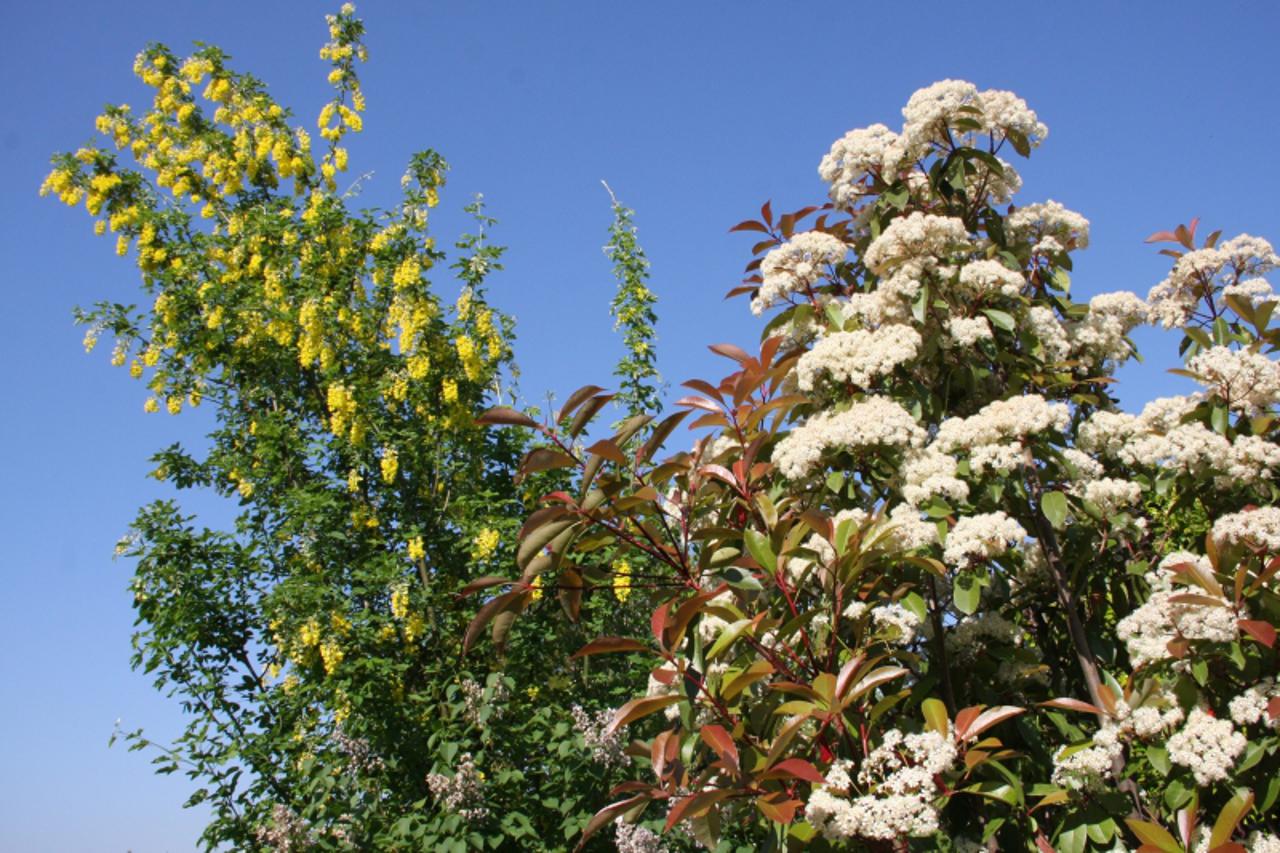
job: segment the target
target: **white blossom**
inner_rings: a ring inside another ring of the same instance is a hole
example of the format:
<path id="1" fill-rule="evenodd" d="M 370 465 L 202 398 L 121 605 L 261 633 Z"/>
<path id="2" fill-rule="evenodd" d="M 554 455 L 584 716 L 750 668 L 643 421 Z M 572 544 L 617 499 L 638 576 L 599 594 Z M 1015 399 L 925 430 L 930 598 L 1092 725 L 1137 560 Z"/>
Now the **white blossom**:
<path id="1" fill-rule="evenodd" d="M 825 275 L 826 269 L 844 259 L 847 249 L 844 243 L 834 236 L 817 231 L 799 233 L 766 255 L 761 265 L 762 282 L 758 293 L 752 303 L 752 311 L 758 315 L 766 308 L 786 299 L 793 294 L 802 293 L 814 287 Z"/>
<path id="2" fill-rule="evenodd" d="M 1169 758 L 1172 762 L 1190 768 L 1199 786 L 1205 786 L 1230 778 L 1236 758 L 1243 752 L 1248 742 L 1246 737 L 1235 730 L 1230 720 L 1214 718 L 1201 708 L 1195 708 L 1191 712 L 1183 728 L 1168 739 L 1167 746 Z"/>
<path id="3" fill-rule="evenodd" d="M 885 275 L 896 265 L 912 260 L 931 260 L 945 257 L 955 252 L 969 248 L 968 230 L 959 218 L 937 216 L 916 211 L 907 216 L 894 219 L 866 250 L 863 260 L 869 269 L 880 275 Z"/>
<path id="4" fill-rule="evenodd" d="M 921 624 L 920 618 L 901 604 L 895 602 L 889 604 L 877 606 L 871 609 L 871 619 L 878 632 L 884 634 L 891 643 L 901 646 L 910 645 L 915 639 Z"/>
<path id="5" fill-rule="evenodd" d="M 891 184 L 902 167 L 906 152 L 906 147 L 901 137 L 883 124 L 874 124 L 867 128 L 852 130 L 833 144 L 829 153 L 823 157 L 818 170 L 822 179 L 831 185 L 829 192 L 830 198 L 840 207 L 852 207 L 867 191 L 867 177 L 882 177 Z"/>
<path id="6" fill-rule="evenodd" d="M 980 474 L 989 469 L 1006 472 L 1022 463 L 1022 440 L 1045 432 L 1065 429 L 1070 417 L 1068 407 L 1061 403 L 1050 403 L 1039 395 L 1024 395 L 991 403 L 969 418 L 948 418 L 939 427 L 935 444 L 943 453 L 967 449 L 974 474 Z"/>
<path id="7" fill-rule="evenodd" d="M 1104 780 L 1111 776 L 1114 762 L 1123 754 L 1123 746 L 1118 738 L 1116 729 L 1111 726 L 1103 726 L 1094 735 L 1090 743 L 1082 746 L 1063 747 L 1054 754 L 1054 768 L 1051 779 L 1054 784 L 1075 790 L 1095 790 L 1101 788 Z"/>
<path id="8" fill-rule="evenodd" d="M 1026 535 L 1025 529 L 1016 521 L 1000 511 L 971 516 L 961 517 L 947 535 L 944 553 L 945 563 L 956 568 L 963 568 L 974 561 L 983 561 L 1001 556 L 1010 545 L 1021 541 Z"/>
<path id="9" fill-rule="evenodd" d="M 1280 729 L 1280 718 L 1272 718 L 1269 712 L 1269 704 L 1271 700 L 1280 697 L 1280 688 L 1270 678 L 1266 678 L 1230 700 L 1229 705 L 1229 712 L 1232 719 L 1236 724 L 1243 726 L 1255 724 L 1262 722 L 1274 729 Z"/>
<path id="10" fill-rule="evenodd" d="M 1230 544 L 1243 542 L 1259 546 L 1269 553 L 1280 551 L 1280 507 L 1260 507 L 1255 509 L 1221 516 L 1213 525 L 1213 535 L 1219 543 Z"/>
<path id="11" fill-rule="evenodd" d="M 1190 359 L 1187 365 L 1215 395 L 1223 400 L 1233 409 L 1251 417 L 1280 400 L 1280 364 L 1260 353 L 1247 350 L 1216 346 L 1199 353 Z"/>
<path id="12" fill-rule="evenodd" d="M 940 495 L 955 501 L 963 501 L 968 497 L 969 487 L 966 482 L 956 477 L 958 462 L 954 457 L 940 451 L 932 445 L 923 449 L 910 451 L 906 455 L 900 471 L 903 480 L 902 493 L 905 500 L 914 507 L 936 495 Z"/>
<path id="13" fill-rule="evenodd" d="M 951 317 L 947 322 L 947 330 L 950 336 L 949 344 L 953 346 L 970 347 L 976 345 L 980 340 L 993 340 L 993 331 L 988 320 L 984 317 Z"/>
<path id="14" fill-rule="evenodd" d="M 842 383 L 847 382 L 864 389 L 876 380 L 888 375 L 899 365 L 916 358 L 921 342 L 920 334 L 910 326 L 894 324 L 882 326 L 874 331 L 862 330 L 836 332 L 820 339 L 810 351 L 801 356 L 795 368 L 800 389 L 808 391 L 814 388 L 819 376 L 825 375 L 833 382 Z"/>
<path id="15" fill-rule="evenodd" d="M 1021 272 L 1011 270 L 998 261 L 990 260 L 977 260 L 964 265 L 960 271 L 958 280 L 960 288 L 967 296 L 977 298 L 996 293 L 1006 297 L 1016 297 L 1027 283 Z"/>
<path id="16" fill-rule="evenodd" d="M 873 448 L 918 447 L 924 442 L 924 433 L 911 414 L 899 404 L 886 397 L 868 397 L 842 412 L 820 412 L 785 436 L 774 448 L 773 463 L 784 476 L 793 480 L 805 477 L 817 466 L 824 452 L 833 449 L 854 451 Z"/>
<path id="17" fill-rule="evenodd" d="M 1005 221 L 1005 230 L 1010 239 L 1032 243 L 1038 253 L 1052 247 L 1041 244 L 1046 240 L 1052 240 L 1058 252 L 1068 247 L 1085 248 L 1089 242 L 1089 221 L 1078 213 L 1071 211 L 1056 201 L 1050 200 L 1043 203 L 1033 203 L 1017 209 L 1010 214 Z"/>

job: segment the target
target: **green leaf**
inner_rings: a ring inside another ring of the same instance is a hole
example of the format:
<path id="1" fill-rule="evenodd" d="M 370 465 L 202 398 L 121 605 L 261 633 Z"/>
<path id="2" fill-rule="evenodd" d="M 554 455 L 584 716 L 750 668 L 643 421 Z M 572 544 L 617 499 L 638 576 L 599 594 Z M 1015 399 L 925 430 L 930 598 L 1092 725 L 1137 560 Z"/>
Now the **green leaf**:
<path id="1" fill-rule="evenodd" d="M 777 572 L 777 558 L 772 549 L 769 538 L 755 529 L 748 528 L 744 533 L 744 541 L 752 557 L 763 567 L 772 574 Z"/>
<path id="2" fill-rule="evenodd" d="M 956 575 L 953 585 L 953 596 L 955 605 L 963 614 L 970 615 L 976 612 L 980 602 L 981 594 L 981 587 L 973 573 L 963 572 Z"/>
<path id="3" fill-rule="evenodd" d="M 1044 494 L 1041 501 L 1041 509 L 1046 518 L 1055 529 L 1062 529 L 1065 525 L 1068 513 L 1068 501 L 1066 495 L 1058 491 L 1051 491 Z"/>
<path id="4" fill-rule="evenodd" d="M 983 314 L 985 314 L 992 324 L 999 328 L 1013 332 L 1016 328 L 1016 322 L 1013 316 L 1005 311 L 994 309 L 983 309 Z"/>

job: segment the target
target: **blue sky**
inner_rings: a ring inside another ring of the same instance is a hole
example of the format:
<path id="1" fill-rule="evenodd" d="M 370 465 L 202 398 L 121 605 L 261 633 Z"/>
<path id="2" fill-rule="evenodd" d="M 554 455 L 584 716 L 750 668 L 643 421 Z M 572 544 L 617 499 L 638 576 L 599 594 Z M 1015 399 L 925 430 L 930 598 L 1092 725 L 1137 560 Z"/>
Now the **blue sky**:
<path id="1" fill-rule="evenodd" d="M 365 133 L 351 144 L 354 172 L 373 171 L 366 197 L 371 205 L 389 202 L 410 152 L 430 145 L 454 164 L 437 224 L 441 238 L 455 235 L 463 220 L 452 212 L 483 191 L 510 251 L 491 298 L 519 320 L 517 352 L 528 402 L 590 382 L 607 385 L 621 346 L 609 330 L 607 307 L 613 286 L 602 248 L 610 212 L 602 178 L 634 209 L 659 299 L 660 368 L 671 382 L 721 371 L 706 343 L 755 341 L 759 326 L 742 301 L 723 302 L 723 293 L 737 283 L 752 240 L 726 231 L 771 198 L 776 209 L 793 209 L 823 197 L 815 168 L 832 141 L 850 129 L 879 121 L 894 126 L 911 91 L 948 76 L 1020 93 L 1051 128 L 1047 143 L 1022 168 L 1025 202 L 1054 198 L 1092 219 L 1092 247 L 1079 257 L 1074 280 L 1077 296 L 1124 288 L 1144 293 L 1168 268 L 1143 237 L 1199 214 L 1207 226 L 1276 239 L 1280 175 L 1269 155 L 1280 133 L 1274 51 L 1280 31 L 1280 7 L 1273 3 L 1029 3 L 950 4 L 699 2 L 365 3 L 371 59 L 362 72 L 369 103 Z M 105 351 L 86 357 L 70 315 L 74 304 L 135 298 L 136 271 L 91 234 L 88 217 L 35 195 L 51 152 L 85 142 L 102 103 L 144 100 L 129 67 L 147 41 L 163 41 L 182 52 L 198 39 L 224 47 L 310 126 L 326 95 L 321 3 L 148 1 L 125 4 L 80 3 L 9 4 L 0 71 L 11 88 L 0 123 L 0 245 L 7 280 L 2 351 L 7 415 L 0 419 L 4 596 L 0 600 L 0 850 L 192 850 L 202 815 L 179 808 L 189 790 L 185 778 L 153 778 L 143 756 L 105 747 L 116 718 L 161 737 L 178 729 L 177 712 L 130 668 L 129 565 L 111 562 L 112 547 L 138 506 L 162 493 L 145 475 L 149 453 L 176 440 L 196 443 L 207 425 L 197 418 L 142 414 L 144 389 L 108 365 Z M 1139 338 L 1149 365 L 1124 372 L 1121 397 L 1133 406 L 1176 387 L 1166 374 L 1176 341 L 1151 333 Z M 225 509 L 198 497 L 187 503 L 213 523 L 226 519 Z"/>

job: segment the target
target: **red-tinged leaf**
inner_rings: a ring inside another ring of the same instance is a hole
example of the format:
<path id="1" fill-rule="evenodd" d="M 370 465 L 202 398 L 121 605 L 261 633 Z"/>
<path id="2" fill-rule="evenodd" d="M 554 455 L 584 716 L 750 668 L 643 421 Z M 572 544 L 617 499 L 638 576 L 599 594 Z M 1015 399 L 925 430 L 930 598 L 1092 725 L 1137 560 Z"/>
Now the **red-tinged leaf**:
<path id="1" fill-rule="evenodd" d="M 463 650 L 464 654 L 469 651 L 478 637 L 491 620 L 499 614 L 505 612 L 522 610 L 531 596 L 526 585 L 521 584 L 522 587 L 497 596 L 482 606 L 469 625 L 465 634 Z"/>
<path id="2" fill-rule="evenodd" d="M 748 294 L 753 294 L 759 290 L 758 286 L 744 285 L 732 288 L 726 292 L 724 299 L 728 300 L 737 296 Z"/>
<path id="3" fill-rule="evenodd" d="M 547 494 L 540 498 L 538 502 L 547 503 L 559 503 L 567 506 L 576 508 L 577 503 L 573 497 L 568 493 L 562 490 L 558 490 Z"/>
<path id="4" fill-rule="evenodd" d="M 709 346 L 708 349 L 717 354 L 733 360 L 744 366 L 758 365 L 753 357 L 740 347 L 730 343 L 722 343 Z"/>
<path id="5" fill-rule="evenodd" d="M 533 531 L 551 522 L 571 514 L 571 510 L 563 506 L 548 506 L 534 511 L 526 520 L 517 536 L 517 540 L 523 540 Z"/>
<path id="6" fill-rule="evenodd" d="M 790 758 L 779 762 L 757 777 L 759 780 L 786 778 L 795 778 L 815 784 L 825 784 L 825 778 L 810 762 L 797 758 Z"/>
<path id="7" fill-rule="evenodd" d="M 468 596 L 478 591 L 496 586 L 513 584 L 519 582 L 513 579 L 495 576 L 485 576 L 471 581 L 462 588 L 457 595 L 462 596 Z"/>
<path id="8" fill-rule="evenodd" d="M 720 390 L 715 386 L 703 380 L 697 379 L 691 379 L 682 383 L 682 385 L 689 388 L 700 392 L 710 397 L 723 403 L 724 399 Z"/>
<path id="9" fill-rule="evenodd" d="M 774 671 L 774 666 L 767 661 L 757 660 L 746 669 L 734 676 L 728 677 L 721 683 L 720 694 L 721 698 L 727 702 L 731 701 L 751 685 L 771 675 Z"/>
<path id="10" fill-rule="evenodd" d="M 648 697 L 642 697 L 631 700 L 618 708 L 606 729 L 606 734 L 611 734 L 630 723 L 684 700 L 683 692 L 678 694 Z"/>
<path id="11" fill-rule="evenodd" d="M 697 472 L 701 475 L 705 475 L 721 481 L 736 489 L 740 486 L 732 473 L 726 468 L 718 464 L 709 464 L 700 467 Z"/>
<path id="12" fill-rule="evenodd" d="M 1056 851 L 1043 834 L 1038 832 L 1035 841 L 1038 850 L 1042 853 L 1056 853 Z"/>
<path id="13" fill-rule="evenodd" d="M 1210 596 L 1194 593 L 1183 593 L 1170 596 L 1167 600 L 1173 604 L 1193 605 L 1211 607 L 1227 607 L 1228 605 L 1224 600 Z"/>
<path id="14" fill-rule="evenodd" d="M 901 667 L 881 667 L 868 674 L 857 683 L 850 691 L 847 698 L 851 700 L 856 699 L 882 684 L 900 677 L 909 673 L 908 669 Z"/>
<path id="15" fill-rule="evenodd" d="M 610 653 L 620 653 L 649 651 L 649 646 L 635 639 L 616 637 L 601 637 L 592 641 L 581 648 L 572 655 L 571 660 L 592 655 Z"/>
<path id="16" fill-rule="evenodd" d="M 637 454 L 637 462 L 646 462 L 654 456 L 677 426 L 689 415 L 689 411 L 681 411 L 668 416 L 658 423 L 654 428 L 651 434 Z"/>
<path id="17" fill-rule="evenodd" d="M 779 220 L 779 228 L 784 237 L 789 238 L 792 236 L 795 222 L 795 218 L 794 214 L 788 213 L 782 215 Z"/>
<path id="18" fill-rule="evenodd" d="M 475 422 L 480 425 L 513 425 L 537 429 L 541 426 L 530 417 L 510 407 L 499 406 L 489 409 L 476 418 Z"/>
<path id="19" fill-rule="evenodd" d="M 694 820 L 704 814 L 719 802 L 737 794 L 737 790 L 730 788 L 719 788 L 701 791 L 686 798 L 673 805 L 668 817 L 665 829 L 669 830 L 682 819 Z"/>
<path id="20" fill-rule="evenodd" d="M 608 402 L 613 399 L 614 394 L 599 394 L 589 399 L 579 410 L 571 423 L 568 431 L 570 436 L 576 437 Z"/>
<path id="21" fill-rule="evenodd" d="M 790 824 L 794 819 L 798 809 L 802 804 L 801 800 L 787 798 L 783 792 L 757 797 L 754 802 L 758 809 L 771 821 L 782 824 Z"/>
<path id="22" fill-rule="evenodd" d="M 667 601 L 655 610 L 651 616 L 651 630 L 655 640 L 659 643 L 660 647 L 665 649 L 663 642 L 664 632 L 668 623 L 672 601 Z"/>
<path id="23" fill-rule="evenodd" d="M 1157 231 L 1143 241 L 1147 243 L 1162 242 L 1178 242 L 1178 238 L 1172 231 Z"/>
<path id="24" fill-rule="evenodd" d="M 1032 813 L 1041 808 L 1059 804 L 1066 802 L 1070 799 L 1070 792 L 1066 790 L 1059 790 L 1043 796 L 1030 811 Z"/>
<path id="25" fill-rule="evenodd" d="M 1125 818 L 1125 822 L 1131 830 L 1143 843 L 1165 853 L 1181 853 L 1182 848 L 1170 833 L 1161 826 L 1152 822 L 1133 818 Z"/>
<path id="26" fill-rule="evenodd" d="M 771 238 L 769 239 L 760 241 L 753 245 L 751 251 L 753 255 L 758 254 L 765 249 L 778 245 L 778 240 Z"/>
<path id="27" fill-rule="evenodd" d="M 643 802 L 652 801 L 652 796 L 646 793 L 637 795 L 622 801 L 608 805 L 598 811 L 586 825 L 575 849 L 581 850 L 589 838 L 601 829 L 610 824 L 619 816 Z"/>
<path id="28" fill-rule="evenodd" d="M 709 413 L 701 416 L 688 425 L 690 430 L 713 426 L 726 428 L 730 425 L 728 420 L 723 414 L 713 414 Z"/>
<path id="29" fill-rule="evenodd" d="M 739 774 L 739 754 L 733 737 L 721 726 L 714 724 L 703 725 L 700 731 L 700 737 L 722 760 L 735 776 Z"/>
<path id="30" fill-rule="evenodd" d="M 768 233 L 768 229 L 764 224 L 754 220 L 747 220 L 741 222 L 729 229 L 730 233 L 742 231 L 748 231 Z"/>
<path id="31" fill-rule="evenodd" d="M 1267 622 L 1259 620 L 1238 620 L 1238 627 L 1256 640 L 1269 648 L 1274 647 L 1277 637 L 1277 632 L 1274 626 Z"/>
<path id="32" fill-rule="evenodd" d="M 1003 721 L 1026 712 L 1024 708 L 1013 706 L 997 706 L 985 710 L 981 713 L 966 726 L 960 724 L 959 717 L 957 717 L 958 736 L 963 740 L 969 740 L 978 737 L 982 732 Z"/>
<path id="33" fill-rule="evenodd" d="M 1267 708 L 1268 718 L 1273 721 L 1279 719 L 1280 719 L 1280 696 L 1270 698 Z"/>
<path id="34" fill-rule="evenodd" d="M 761 209 L 762 220 L 769 226 L 772 227 L 773 222 L 771 204 L 771 200 L 765 202 Z"/>
<path id="35" fill-rule="evenodd" d="M 761 346 L 761 353 L 759 361 L 763 368 L 768 369 L 779 349 L 786 340 L 781 336 L 772 336 L 763 342 Z"/>
<path id="36" fill-rule="evenodd" d="M 1051 707 L 1065 710 L 1076 711 L 1101 716 L 1104 712 L 1095 706 L 1077 699 L 1063 697 L 1039 703 L 1040 706 Z"/>
<path id="37" fill-rule="evenodd" d="M 627 458 L 619 446 L 611 439 L 602 439 L 586 449 L 588 453 L 598 455 L 610 461 L 623 465 L 627 464 Z"/>
<path id="38" fill-rule="evenodd" d="M 707 399 L 699 396 L 690 395 L 681 398 L 675 402 L 675 406 L 684 406 L 693 407 L 720 414 L 723 412 L 722 407 Z"/>
<path id="39" fill-rule="evenodd" d="M 599 393 L 604 390 L 601 386 L 587 385 L 580 388 L 571 394 L 565 402 L 556 417 L 557 422 L 562 421 L 578 407 L 589 398 Z"/>
<path id="40" fill-rule="evenodd" d="M 973 722 L 980 714 L 985 706 L 979 705 L 967 707 L 958 711 L 955 718 L 954 726 L 956 737 L 962 740 L 967 740 L 968 729 Z"/>
<path id="41" fill-rule="evenodd" d="M 530 474 L 543 471 L 572 466 L 576 464 L 575 460 L 567 454 L 550 448 L 535 448 L 527 453 L 520 466 L 520 472 L 516 479 L 518 482 Z"/>

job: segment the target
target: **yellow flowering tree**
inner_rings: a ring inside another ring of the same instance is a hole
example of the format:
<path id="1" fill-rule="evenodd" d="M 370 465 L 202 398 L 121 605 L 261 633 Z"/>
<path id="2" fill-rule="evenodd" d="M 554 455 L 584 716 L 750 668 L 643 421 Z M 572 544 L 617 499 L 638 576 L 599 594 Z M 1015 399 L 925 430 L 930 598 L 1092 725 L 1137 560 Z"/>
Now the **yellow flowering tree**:
<path id="1" fill-rule="evenodd" d="M 173 744 L 153 744 L 139 731 L 126 736 L 135 748 L 155 748 L 160 772 L 186 771 L 196 785 L 190 803 L 208 802 L 213 814 L 202 840 L 209 848 L 478 849 L 508 844 L 556 849 L 580 832 L 621 765 L 582 754 L 590 720 L 576 727 L 570 701 L 595 696 L 604 707 L 634 689 L 566 662 L 567 653 L 594 633 L 622 631 L 611 602 L 572 602 L 572 589 L 555 595 L 584 627 L 552 628 L 553 595 L 537 600 L 520 627 L 530 652 L 464 661 L 461 641 L 469 614 L 457 595 L 512 558 L 516 533 L 530 498 L 562 484 L 554 472 L 511 482 L 528 436 L 484 431 L 472 421 L 476 411 L 511 398 L 511 321 L 487 302 L 485 282 L 502 257 L 480 199 L 468 207 L 478 226 L 446 254 L 428 229 L 448 167 L 433 150 L 414 155 L 402 180 L 403 199 L 390 211 L 352 208 L 345 137 L 361 131 L 365 104 L 356 69 L 366 58 L 362 23 L 349 5 L 328 19 L 330 39 L 322 50 L 333 92 L 310 131 L 214 46 L 184 58 L 157 44 L 140 53 L 134 68 L 153 99 L 148 110 L 112 105 L 96 120 L 101 142 L 56 157 L 42 191 L 91 214 L 97 234 L 114 234 L 116 253 L 136 261 L 147 303 L 140 307 L 104 303 L 81 313 L 87 349 L 110 337 L 112 362 L 146 385 L 145 412 L 212 406 L 217 423 L 200 452 L 176 444 L 156 455 L 153 476 L 180 489 L 212 489 L 240 506 L 233 531 L 208 530 L 168 499 L 144 507 L 119 552 L 137 561 L 135 663 L 181 703 L 191 723 Z M 447 299 L 429 281 L 451 269 L 459 290 Z"/>

